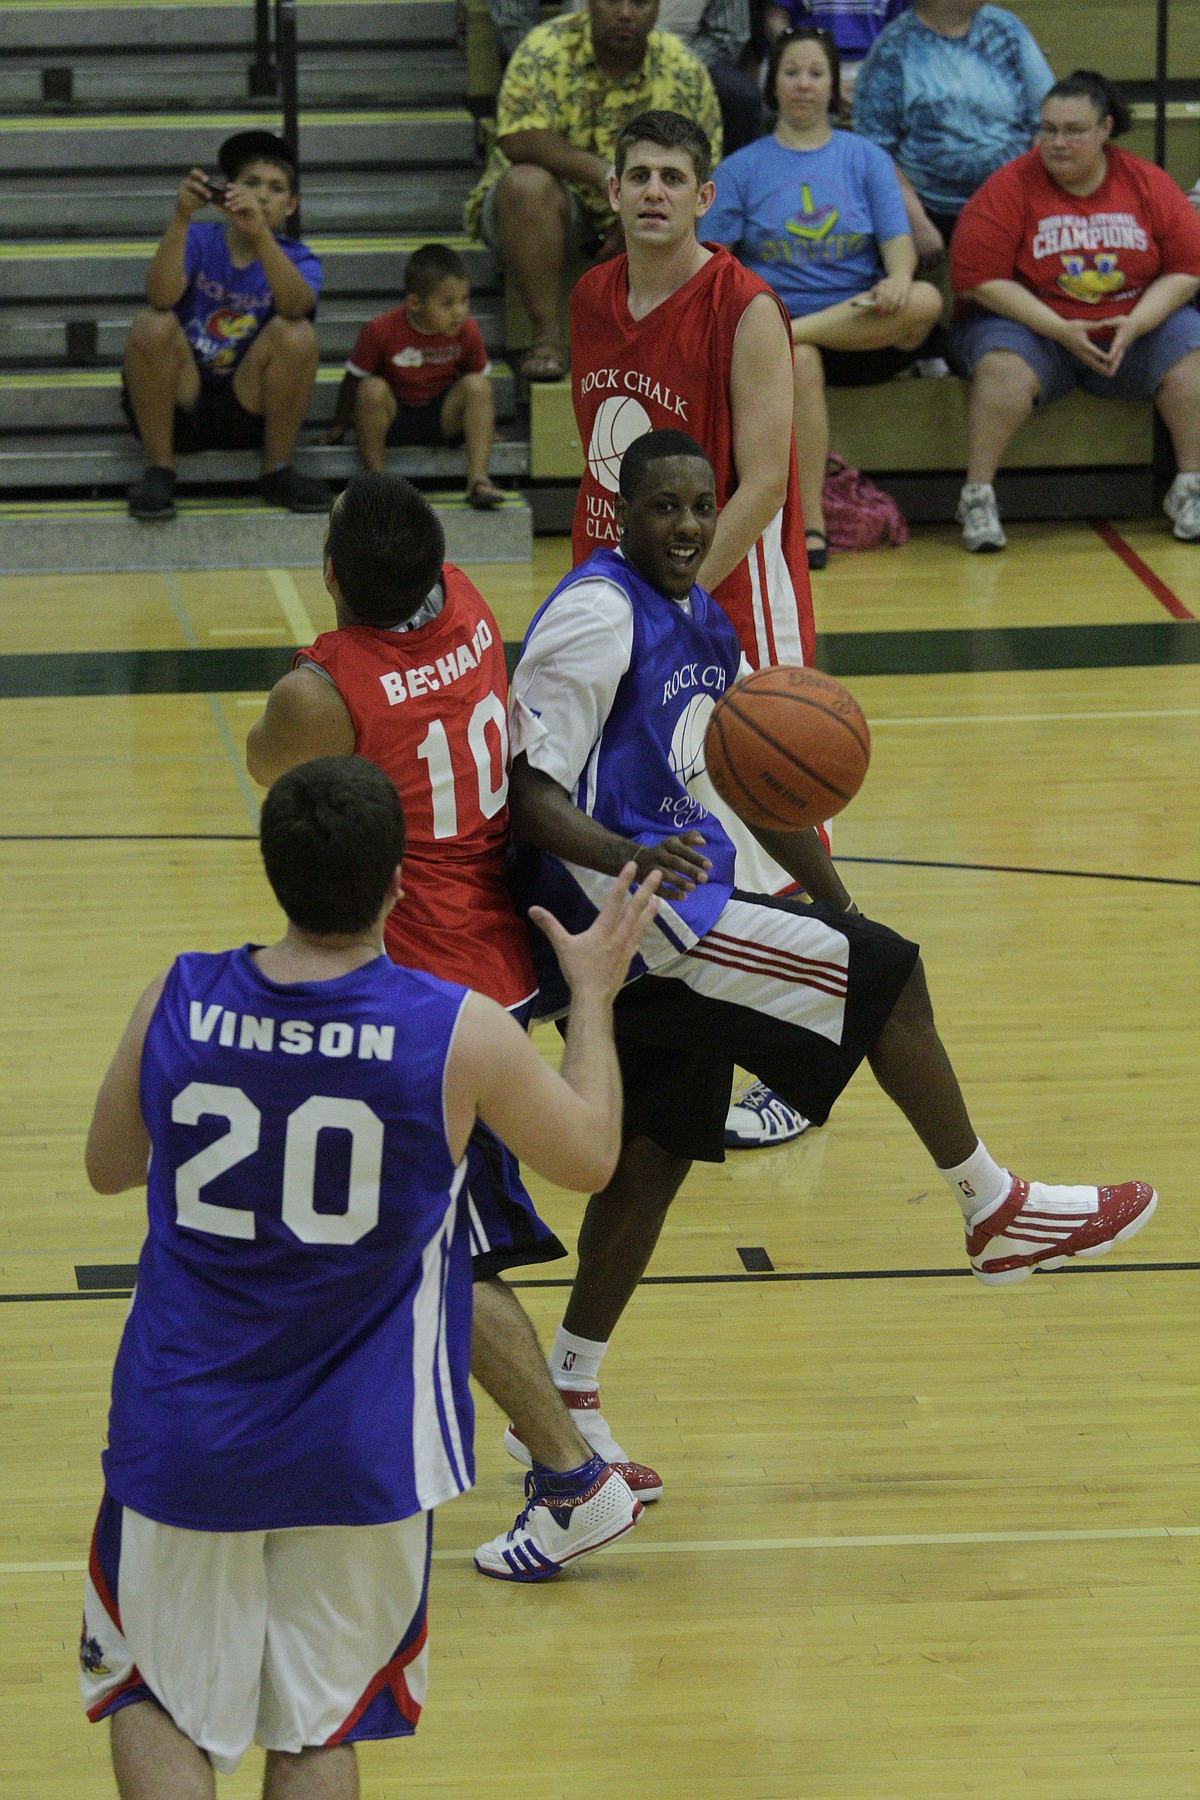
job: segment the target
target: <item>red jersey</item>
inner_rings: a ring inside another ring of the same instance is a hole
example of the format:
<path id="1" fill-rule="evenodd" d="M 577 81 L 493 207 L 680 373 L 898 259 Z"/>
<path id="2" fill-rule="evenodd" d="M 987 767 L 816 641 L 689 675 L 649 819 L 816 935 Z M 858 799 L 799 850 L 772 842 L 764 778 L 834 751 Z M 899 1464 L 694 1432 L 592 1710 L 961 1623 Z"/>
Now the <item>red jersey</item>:
<path id="1" fill-rule="evenodd" d="M 490 365 L 478 324 L 468 317 L 454 334 L 424 333 L 413 328 L 404 305 L 369 320 L 359 334 L 347 365 L 348 372 L 360 377 L 380 375 L 401 405 L 419 406 L 437 399 L 465 373 L 483 372 Z"/>
<path id="2" fill-rule="evenodd" d="M 950 271 L 953 288 L 964 293 L 992 279 L 1016 280 L 1060 316 L 1094 321 L 1128 314 L 1154 279 L 1174 272 L 1200 278 L 1200 220 L 1177 185 L 1158 167 L 1113 145 L 1106 147 L 1107 173 L 1095 192 L 1082 197 L 1070 194 L 1051 177 L 1038 150 L 1032 150 L 996 171 L 967 203 L 957 223 L 951 243 Z"/>
<path id="3" fill-rule="evenodd" d="M 507 676 L 500 630 L 482 597 L 462 571 L 447 563 L 443 569 L 445 604 L 436 619 L 406 632 L 354 625 L 323 634 L 293 662 L 313 661 L 330 675 L 350 714 L 355 730 L 355 753 L 372 761 L 392 780 L 400 796 L 407 828 L 403 874 L 404 896 L 387 920 L 384 940 L 392 960 L 471 987 L 512 1008 L 537 990 L 525 926 L 511 902 L 503 871 L 508 832 Z"/>
<path id="4" fill-rule="evenodd" d="M 572 400 L 586 459 L 573 525 L 573 555 L 577 565 L 601 545 L 616 543 L 615 498 L 621 457 L 634 439 L 655 428 L 684 430 L 698 441 L 714 465 L 718 506 L 722 506 L 737 487 L 729 383 L 735 334 L 746 307 L 760 293 L 772 294 L 786 323 L 786 312 L 769 287 L 721 246 L 708 245 L 712 258 L 690 280 L 641 320 L 634 321 L 627 306 L 627 257 L 623 254 L 584 273 L 570 299 Z M 716 589 L 715 596 L 735 627 L 745 655 L 753 666 L 813 662 L 814 622 L 795 458 L 792 448 L 785 504 L 744 559 Z"/>

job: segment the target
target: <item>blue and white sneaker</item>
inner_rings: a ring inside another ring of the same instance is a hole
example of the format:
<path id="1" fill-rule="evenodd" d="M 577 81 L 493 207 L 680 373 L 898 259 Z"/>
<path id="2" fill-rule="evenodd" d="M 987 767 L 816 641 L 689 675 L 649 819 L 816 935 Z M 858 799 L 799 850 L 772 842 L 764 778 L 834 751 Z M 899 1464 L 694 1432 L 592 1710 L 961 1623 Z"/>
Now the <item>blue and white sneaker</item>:
<path id="1" fill-rule="evenodd" d="M 556 1577 L 566 1565 L 607 1545 L 633 1528 L 645 1510 L 621 1476 L 598 1456 L 575 1470 L 560 1475 L 536 1463 L 525 1481 L 526 1505 L 509 1532 L 479 1547 L 474 1556 L 475 1567 L 482 1573 L 505 1581 L 540 1582 Z"/>
<path id="2" fill-rule="evenodd" d="M 780 1144 L 793 1140 L 809 1130 L 812 1123 L 760 1081 L 754 1080 L 732 1103 L 727 1116 L 725 1132 L 726 1149 L 755 1148 Z"/>

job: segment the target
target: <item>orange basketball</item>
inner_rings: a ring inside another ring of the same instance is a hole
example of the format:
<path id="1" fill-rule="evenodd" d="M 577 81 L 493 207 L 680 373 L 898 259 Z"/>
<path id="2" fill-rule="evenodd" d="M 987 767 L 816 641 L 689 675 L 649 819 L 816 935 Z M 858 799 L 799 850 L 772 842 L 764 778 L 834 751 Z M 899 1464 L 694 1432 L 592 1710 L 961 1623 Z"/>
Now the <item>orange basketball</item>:
<path id="1" fill-rule="evenodd" d="M 706 729 L 705 750 L 708 773 L 719 795 L 750 825 L 791 831 L 814 825 L 840 812 L 859 791 L 871 756 L 867 722 L 855 698 L 839 681 L 812 668 L 785 666 L 759 669 L 738 680 L 717 702 Z"/>

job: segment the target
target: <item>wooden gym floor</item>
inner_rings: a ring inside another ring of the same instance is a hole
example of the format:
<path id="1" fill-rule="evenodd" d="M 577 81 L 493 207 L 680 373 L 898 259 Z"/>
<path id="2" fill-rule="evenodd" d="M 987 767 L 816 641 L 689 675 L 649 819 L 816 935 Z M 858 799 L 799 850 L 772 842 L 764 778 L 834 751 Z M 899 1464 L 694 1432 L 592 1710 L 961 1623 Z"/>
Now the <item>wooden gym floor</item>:
<path id="1" fill-rule="evenodd" d="M 1120 528 L 1133 568 L 1087 525 L 1014 527 L 1004 557 L 967 558 L 950 528 L 917 532 L 906 549 L 835 560 L 816 586 L 824 662 L 851 682 L 871 719 L 875 758 L 864 790 L 837 828 L 835 847 L 859 903 L 922 941 L 942 1028 L 988 1146 L 1030 1177 L 1154 1180 L 1162 1205 L 1146 1232 L 1106 1264 L 989 1292 L 967 1274 L 957 1212 L 914 1139 L 863 1072 L 824 1131 L 693 1174 L 608 1358 L 604 1406 L 629 1451 L 663 1470 L 666 1494 L 632 1537 L 546 1589 L 507 1588 L 473 1574 L 471 1547 L 511 1523 L 521 1492 L 489 1402 L 480 1404 L 477 1489 L 438 1518 L 429 1706 L 415 1742 L 363 1748 L 364 1795 L 553 1800 L 596 1789 L 684 1800 L 1188 1800 L 1200 1792 L 1196 1441 L 1200 1243 L 1197 998 L 1200 991 L 1200 624 L 1200 555 L 1151 523 Z M 105 1733 L 84 1723 L 74 1689 L 82 1568 L 97 1497 L 109 1374 L 142 1229 L 142 1196 L 97 1199 L 82 1178 L 81 1145 L 96 1085 L 136 992 L 177 951 L 273 935 L 279 922 L 259 872 L 241 745 L 288 648 L 333 620 L 316 572 L 0 579 L 0 776 L 5 944 L 0 1329 L 5 1479 L 0 1490 L 0 1796 L 30 1800 L 112 1795 Z M 562 542 L 539 542 L 533 569 L 473 569 L 512 640 L 566 564 Z M 564 1278 L 552 1267 L 522 1293 L 544 1336 L 560 1318 Z M 572 1243 L 581 1203 L 539 1188 L 546 1214 Z M 256 1753 L 220 1792 L 257 1793 Z"/>

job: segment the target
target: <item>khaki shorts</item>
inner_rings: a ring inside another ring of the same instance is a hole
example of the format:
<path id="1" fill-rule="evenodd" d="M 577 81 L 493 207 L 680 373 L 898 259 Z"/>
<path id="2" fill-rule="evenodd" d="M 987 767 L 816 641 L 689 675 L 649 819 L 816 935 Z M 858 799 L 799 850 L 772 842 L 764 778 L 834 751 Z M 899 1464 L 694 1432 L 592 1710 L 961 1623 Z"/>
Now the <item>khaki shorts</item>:
<path id="1" fill-rule="evenodd" d="M 601 236 L 587 214 L 577 193 L 566 183 L 560 183 L 567 196 L 570 211 L 567 236 L 567 249 L 579 257 L 590 257 L 599 245 Z M 499 235 L 496 214 L 496 183 L 484 197 L 478 223 L 479 233 L 485 243 L 494 251 L 499 252 Z"/>

